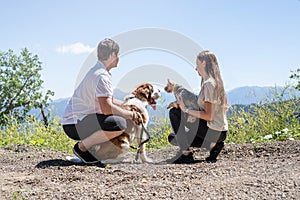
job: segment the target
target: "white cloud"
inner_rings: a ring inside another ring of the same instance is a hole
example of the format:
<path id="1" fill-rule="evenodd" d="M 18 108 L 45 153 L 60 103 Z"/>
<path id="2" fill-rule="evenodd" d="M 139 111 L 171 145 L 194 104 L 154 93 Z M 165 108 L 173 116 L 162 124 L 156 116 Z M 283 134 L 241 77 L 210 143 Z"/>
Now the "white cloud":
<path id="1" fill-rule="evenodd" d="M 79 42 L 76 43 L 68 45 L 65 45 L 57 48 L 56 51 L 60 53 L 67 53 L 76 54 L 89 53 L 93 51 L 95 49 L 93 48 L 88 45 L 83 44 Z"/>

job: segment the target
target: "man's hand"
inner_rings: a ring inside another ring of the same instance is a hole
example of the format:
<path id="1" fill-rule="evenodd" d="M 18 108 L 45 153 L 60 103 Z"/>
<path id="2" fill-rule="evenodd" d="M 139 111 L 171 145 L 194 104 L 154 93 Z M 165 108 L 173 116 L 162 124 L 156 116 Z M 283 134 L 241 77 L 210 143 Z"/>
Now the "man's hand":
<path id="1" fill-rule="evenodd" d="M 136 111 L 133 110 L 132 113 L 133 113 L 132 116 L 132 121 L 133 121 L 135 125 L 139 125 L 139 124 L 143 123 L 142 115 Z"/>

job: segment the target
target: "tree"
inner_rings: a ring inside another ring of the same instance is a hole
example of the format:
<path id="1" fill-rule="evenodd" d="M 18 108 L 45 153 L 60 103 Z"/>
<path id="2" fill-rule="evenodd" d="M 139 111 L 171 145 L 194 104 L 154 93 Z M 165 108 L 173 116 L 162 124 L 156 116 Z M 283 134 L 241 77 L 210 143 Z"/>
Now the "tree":
<path id="1" fill-rule="evenodd" d="M 290 77 L 291 79 L 295 79 L 297 82 L 295 88 L 298 90 L 300 90 L 300 68 L 295 71 L 290 71 L 293 73 Z"/>
<path id="2" fill-rule="evenodd" d="M 41 79 L 40 71 L 42 70 L 41 63 L 37 55 L 32 55 L 26 48 L 21 50 L 20 56 L 14 54 L 13 50 L 9 50 L 6 52 L 0 52 L 0 125 L 3 126 L 6 120 L 6 116 L 12 115 L 19 120 L 22 121 L 31 109 L 36 108 L 40 109 L 44 122 L 47 127 L 48 121 L 47 116 L 44 111 L 44 108 L 48 106 L 50 100 L 50 96 L 54 96 L 54 92 L 48 90 L 44 95 L 42 86 L 43 82 Z"/>

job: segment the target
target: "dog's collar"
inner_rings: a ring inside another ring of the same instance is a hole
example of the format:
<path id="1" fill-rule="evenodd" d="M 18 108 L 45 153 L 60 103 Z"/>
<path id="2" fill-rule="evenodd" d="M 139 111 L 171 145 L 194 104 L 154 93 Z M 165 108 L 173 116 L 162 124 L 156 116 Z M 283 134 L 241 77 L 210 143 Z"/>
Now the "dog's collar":
<path id="1" fill-rule="evenodd" d="M 124 101 L 128 101 L 127 100 L 135 98 L 135 96 L 131 94 L 127 96 L 124 98 Z"/>

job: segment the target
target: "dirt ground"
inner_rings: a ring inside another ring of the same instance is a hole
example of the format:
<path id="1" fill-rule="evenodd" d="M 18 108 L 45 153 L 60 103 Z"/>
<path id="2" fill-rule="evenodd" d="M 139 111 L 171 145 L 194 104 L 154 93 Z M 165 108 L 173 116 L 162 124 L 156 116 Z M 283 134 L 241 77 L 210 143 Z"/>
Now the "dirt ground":
<path id="1" fill-rule="evenodd" d="M 148 156 L 154 160 L 154 164 L 133 163 L 134 153 L 128 154 L 128 158 L 121 163 L 108 165 L 106 167 L 92 165 L 76 164 L 66 161 L 65 157 L 69 155 L 64 153 L 48 149 L 44 150 L 40 148 L 29 146 L 13 146 L 0 148 L 0 171 L 1 175 L 0 182 L 0 199 L 131 199 L 260 199 L 300 199 L 300 140 L 292 141 L 250 144 L 240 145 L 226 144 L 217 163 L 207 163 L 203 161 L 208 152 L 196 150 L 195 156 L 199 161 L 192 164 L 165 164 L 165 160 L 176 154 L 176 147 L 152 151 L 148 151 Z"/>

